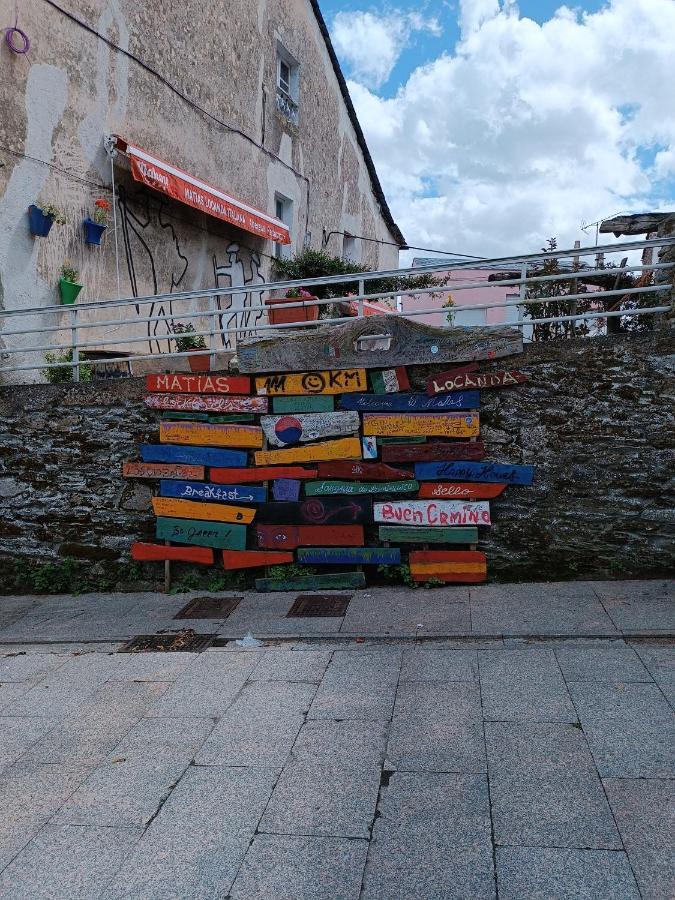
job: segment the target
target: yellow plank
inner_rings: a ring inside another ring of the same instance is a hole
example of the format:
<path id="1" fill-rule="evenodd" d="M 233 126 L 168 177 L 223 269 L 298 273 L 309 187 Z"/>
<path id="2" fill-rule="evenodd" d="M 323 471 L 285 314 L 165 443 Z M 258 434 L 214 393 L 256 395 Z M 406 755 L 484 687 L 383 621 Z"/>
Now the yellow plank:
<path id="1" fill-rule="evenodd" d="M 263 441 L 262 429 L 258 427 L 235 424 L 208 424 L 177 421 L 163 421 L 160 425 L 160 442 L 165 443 L 204 446 L 235 447 L 256 449 L 262 447 Z"/>
<path id="2" fill-rule="evenodd" d="M 456 563 L 426 562 L 424 563 L 412 563 L 410 567 L 411 573 L 424 574 L 449 574 L 472 573 L 480 574 L 486 572 L 486 563 Z"/>
<path id="3" fill-rule="evenodd" d="M 263 376 L 255 379 L 256 391 L 258 395 L 274 396 L 285 395 L 332 395 L 355 392 L 368 391 L 366 372 L 364 368 L 347 369 L 316 372 L 293 373 Z"/>
<path id="4" fill-rule="evenodd" d="M 361 459 L 361 442 L 356 436 L 299 447 L 267 451 L 259 451 L 255 453 L 255 466 L 263 466 L 292 463 L 323 461 L 339 459 Z"/>
<path id="5" fill-rule="evenodd" d="M 365 435 L 386 437 L 394 435 L 397 437 L 414 436 L 447 437 L 474 437 L 479 435 L 480 429 L 479 415 L 475 413 L 465 414 L 444 414 L 440 415 L 422 414 L 385 415 L 373 414 L 364 414 L 363 419 L 363 431 Z"/>
<path id="6" fill-rule="evenodd" d="M 250 524 L 253 520 L 256 511 L 250 508 L 225 505 L 214 503 L 205 503 L 187 500 L 158 497 L 152 497 L 153 510 L 157 516 L 184 518 L 200 520 L 244 524 Z"/>

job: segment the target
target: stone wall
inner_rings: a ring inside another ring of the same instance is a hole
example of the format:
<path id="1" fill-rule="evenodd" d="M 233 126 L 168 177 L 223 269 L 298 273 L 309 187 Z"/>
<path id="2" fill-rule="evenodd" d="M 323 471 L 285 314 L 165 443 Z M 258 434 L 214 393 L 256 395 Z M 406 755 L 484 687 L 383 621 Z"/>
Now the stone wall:
<path id="1" fill-rule="evenodd" d="M 671 492 L 674 468 L 673 371 L 674 349 L 672 331 L 646 335 L 622 336 L 527 346 L 525 353 L 492 368 L 518 367 L 531 377 L 527 386 L 482 392 L 482 434 L 491 461 L 533 464 L 536 468 L 533 487 L 510 487 L 492 506 L 494 527 L 484 530 L 480 548 L 487 552 L 489 578 L 502 581 L 655 576 L 666 573 L 675 555 L 675 519 Z M 74 557 L 92 561 L 95 573 L 125 562 L 132 539 L 153 537 L 148 484 L 121 480 L 121 461 L 134 458 L 139 443 L 156 440 L 158 416 L 143 405 L 144 386 L 140 379 L 66 386 L 39 385 L 0 389 L 0 561 L 24 556 L 40 562 L 50 558 Z M 421 387 L 432 368 L 408 369 L 414 386 Z M 157 563 L 147 570 L 156 582 L 162 570 Z"/>

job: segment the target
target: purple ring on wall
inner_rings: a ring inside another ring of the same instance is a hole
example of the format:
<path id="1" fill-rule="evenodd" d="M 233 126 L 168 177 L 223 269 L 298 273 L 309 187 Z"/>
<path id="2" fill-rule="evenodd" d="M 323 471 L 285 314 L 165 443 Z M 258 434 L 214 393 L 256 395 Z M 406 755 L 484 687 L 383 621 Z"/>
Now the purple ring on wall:
<path id="1" fill-rule="evenodd" d="M 21 29 L 15 26 L 5 30 L 5 40 L 10 50 L 16 54 L 21 55 L 27 53 L 30 47 L 30 41 L 26 33 Z M 17 46 L 14 42 L 14 35 L 18 35 L 22 42 L 22 46 Z"/>

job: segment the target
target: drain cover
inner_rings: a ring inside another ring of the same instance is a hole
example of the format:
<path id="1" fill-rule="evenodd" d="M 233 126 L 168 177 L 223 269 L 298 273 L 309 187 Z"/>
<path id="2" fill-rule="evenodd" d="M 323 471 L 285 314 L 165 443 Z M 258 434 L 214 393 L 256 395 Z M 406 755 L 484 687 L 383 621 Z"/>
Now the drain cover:
<path id="1" fill-rule="evenodd" d="M 286 617 L 343 617 L 347 610 L 351 595 L 330 595 L 310 594 L 308 595 L 299 595 L 294 602 Z"/>
<path id="2" fill-rule="evenodd" d="M 177 634 L 165 635 L 137 635 L 122 646 L 117 652 L 124 653 L 159 652 L 199 652 L 206 649 L 210 646 L 217 635 L 213 634 L 198 634 L 191 630 L 186 630 Z"/>
<path id="3" fill-rule="evenodd" d="M 186 618 L 195 619 L 199 618 L 208 619 L 222 619 L 226 617 L 235 610 L 242 598 L 238 597 L 219 598 L 217 597 L 199 597 L 193 599 L 174 616 L 174 619 L 181 619 Z"/>

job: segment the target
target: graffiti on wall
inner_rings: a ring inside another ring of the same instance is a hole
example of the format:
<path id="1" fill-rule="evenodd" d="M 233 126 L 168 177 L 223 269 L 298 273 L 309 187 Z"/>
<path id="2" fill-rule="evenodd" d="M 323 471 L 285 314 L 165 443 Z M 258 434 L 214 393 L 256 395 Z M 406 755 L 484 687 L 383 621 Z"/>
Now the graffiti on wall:
<path id="1" fill-rule="evenodd" d="M 223 348 L 234 349 L 238 340 L 255 334 L 256 326 L 264 322 L 266 313 L 262 297 L 263 291 L 252 289 L 257 285 L 263 284 L 265 279 L 261 272 L 261 259 L 259 253 L 255 251 L 250 252 L 248 273 L 240 254 L 240 245 L 233 242 L 226 247 L 227 263 L 219 264 L 216 255 L 213 256 L 214 282 L 216 287 L 248 287 L 248 290 L 225 295 L 218 295 L 217 301 L 220 336 Z"/>

